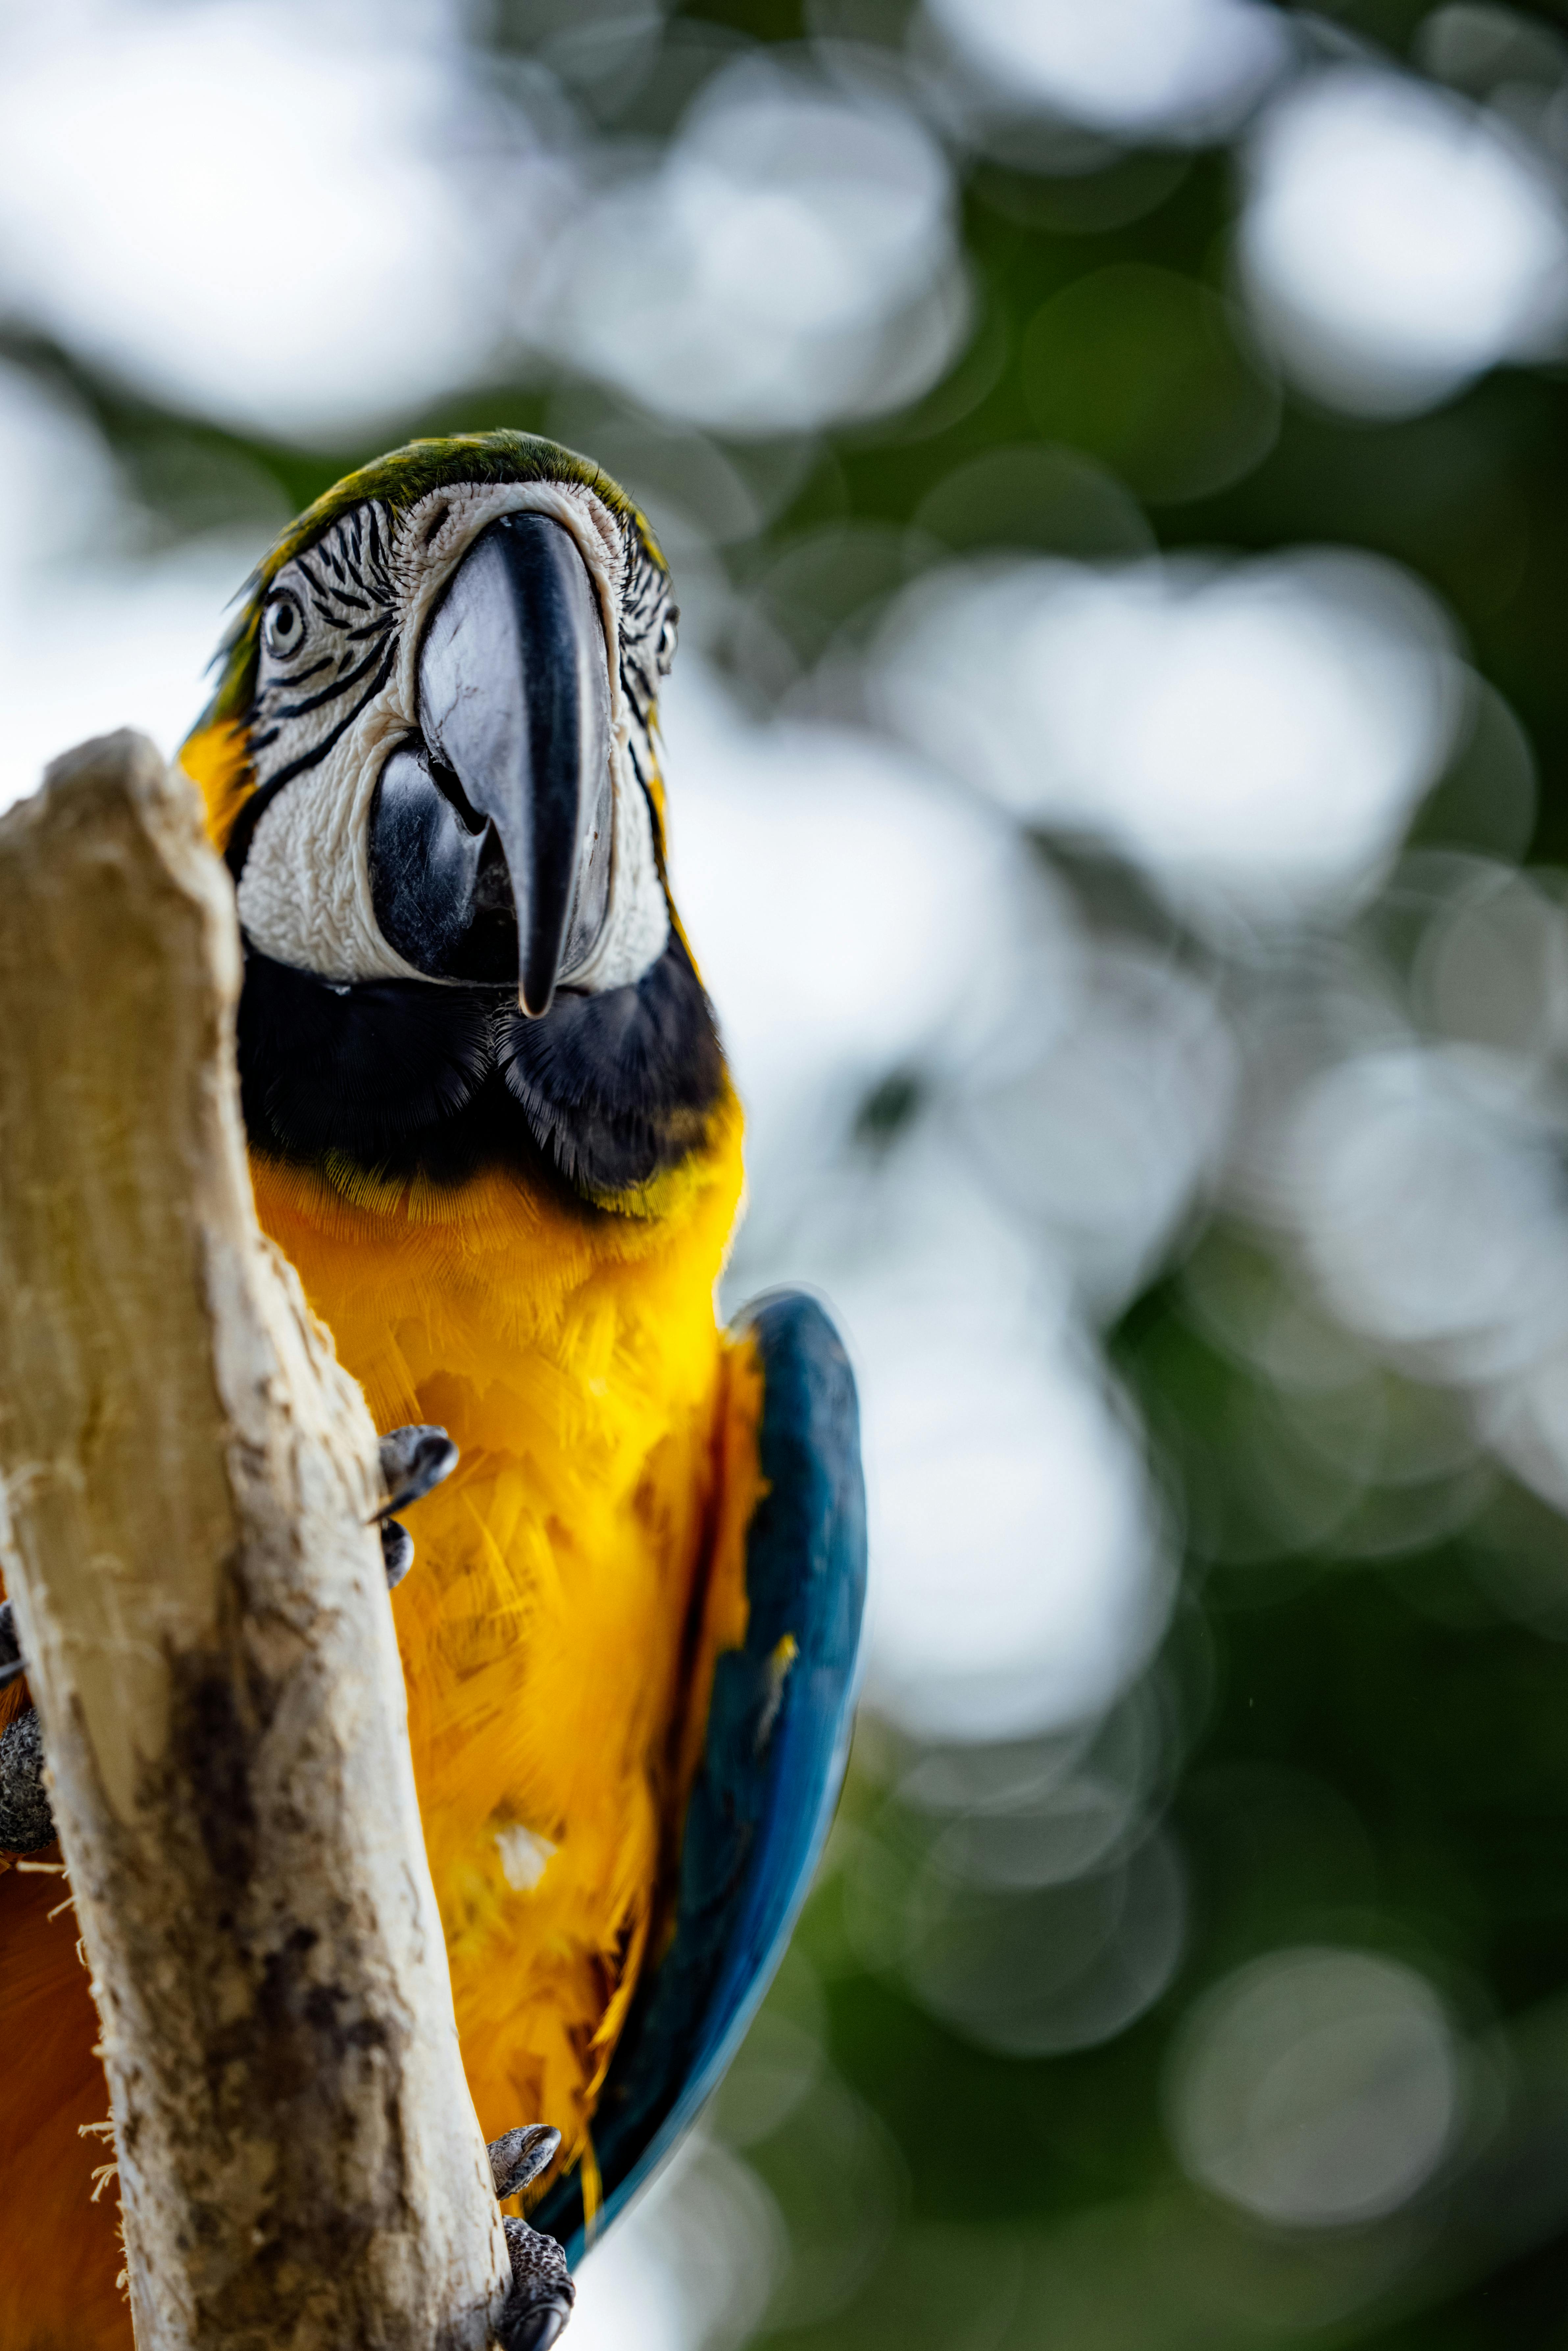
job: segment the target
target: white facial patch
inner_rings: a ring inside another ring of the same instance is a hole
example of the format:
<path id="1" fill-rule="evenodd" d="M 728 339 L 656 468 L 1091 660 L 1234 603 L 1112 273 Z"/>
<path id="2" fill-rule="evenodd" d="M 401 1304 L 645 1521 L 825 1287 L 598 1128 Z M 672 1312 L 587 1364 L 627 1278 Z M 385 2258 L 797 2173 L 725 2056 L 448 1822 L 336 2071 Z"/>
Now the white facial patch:
<path id="1" fill-rule="evenodd" d="M 371 709 L 311 770 L 283 787 L 257 820 L 236 890 L 240 920 L 252 943 L 276 960 L 341 984 L 377 977 L 423 977 L 382 938 L 372 904 L 367 848 L 374 791 L 383 759 L 410 732 L 399 710 L 386 706 Z"/>
<path id="2" fill-rule="evenodd" d="M 569 530 L 581 555 L 604 622 L 611 712 L 613 830 L 608 904 L 599 936 L 584 962 L 560 978 L 582 992 L 601 993 L 639 980 L 663 953 L 669 935 L 669 914 L 657 863 L 651 811 L 636 768 L 652 770 L 646 726 L 625 690 L 621 656 L 625 547 L 621 522 L 586 485 L 545 482 L 456 485 L 431 492 L 399 519 L 380 501 L 356 509 L 279 571 L 268 590 L 252 728 L 258 789 L 284 778 L 256 825 L 237 884 L 240 918 L 254 946 L 276 960 L 340 984 L 387 977 L 428 979 L 384 940 L 374 912 L 369 861 L 370 821 L 380 771 L 393 748 L 419 736 L 417 664 L 427 622 L 455 570 L 483 531 L 504 514 L 542 513 Z"/>

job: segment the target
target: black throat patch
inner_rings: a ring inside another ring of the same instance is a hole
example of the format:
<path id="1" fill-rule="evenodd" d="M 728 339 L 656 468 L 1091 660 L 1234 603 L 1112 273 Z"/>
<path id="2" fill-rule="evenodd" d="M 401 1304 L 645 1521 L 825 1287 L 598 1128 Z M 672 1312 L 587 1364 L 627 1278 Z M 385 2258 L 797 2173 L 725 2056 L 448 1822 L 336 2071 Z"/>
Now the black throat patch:
<path id="1" fill-rule="evenodd" d="M 673 930 L 664 953 L 638 983 L 594 996 L 562 992 L 542 1019 L 525 1019 L 511 989 L 393 979 L 335 985 L 247 948 L 238 1020 L 238 1064 L 247 1135 L 258 1152 L 337 1177 L 351 1172 L 396 1183 L 420 1177 L 450 1188 L 498 1167 L 589 1206 L 611 1207 L 698 1147 L 724 1086 L 724 1062 L 710 1008 L 682 942 Z"/>

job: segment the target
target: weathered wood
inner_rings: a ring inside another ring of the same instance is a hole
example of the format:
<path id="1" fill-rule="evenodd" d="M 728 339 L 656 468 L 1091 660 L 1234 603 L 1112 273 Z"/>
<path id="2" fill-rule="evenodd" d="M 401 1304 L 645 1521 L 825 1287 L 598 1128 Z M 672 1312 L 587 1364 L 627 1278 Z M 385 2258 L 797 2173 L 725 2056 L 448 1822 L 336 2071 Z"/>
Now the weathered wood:
<path id="1" fill-rule="evenodd" d="M 465 2351 L 489 2343 L 510 2273 L 489 2166 L 459 2059 L 444 1942 L 422 1840 L 405 1732 L 404 1697 L 376 1532 L 375 1437 L 362 1400 L 254 1217 L 233 1058 L 240 950 L 229 877 L 202 835 L 194 794 L 142 738 L 122 733 L 69 753 L 0 825 L 0 1450 L 6 1503 L 0 1548 L 50 1760 L 52 1800 L 101 2019 L 140 2351 Z"/>

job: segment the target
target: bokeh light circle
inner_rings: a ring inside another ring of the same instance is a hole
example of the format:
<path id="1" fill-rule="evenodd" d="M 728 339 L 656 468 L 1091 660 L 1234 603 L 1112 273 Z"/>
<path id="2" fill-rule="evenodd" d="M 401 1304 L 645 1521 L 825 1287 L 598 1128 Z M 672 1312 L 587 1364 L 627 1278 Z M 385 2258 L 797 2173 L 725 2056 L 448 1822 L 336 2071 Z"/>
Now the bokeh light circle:
<path id="1" fill-rule="evenodd" d="M 1462 2058 L 1443 2004 L 1423 1977 L 1399 1961 L 1357 1950 L 1307 1947 L 1273 1953 L 1239 1970 L 1212 1991 L 1186 2022 L 1166 2085 L 1169 2125 L 1182 2164 L 1193 2178 L 1260 2219 L 1307 2228 L 1343 2226 L 1388 2214 L 1415 2195 L 1442 2160 L 1461 2116 L 1463 2088 Z"/>

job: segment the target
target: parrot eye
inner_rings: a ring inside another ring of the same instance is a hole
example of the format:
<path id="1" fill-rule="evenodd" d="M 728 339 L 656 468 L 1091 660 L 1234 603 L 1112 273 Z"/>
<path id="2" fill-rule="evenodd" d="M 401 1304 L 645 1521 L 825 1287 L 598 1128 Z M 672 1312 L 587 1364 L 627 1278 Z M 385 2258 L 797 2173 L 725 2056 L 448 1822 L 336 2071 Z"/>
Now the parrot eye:
<path id="1" fill-rule="evenodd" d="M 655 653 L 656 665 L 661 675 L 669 675 L 676 651 L 679 616 L 679 609 L 672 605 L 667 611 L 662 623 Z"/>
<path id="2" fill-rule="evenodd" d="M 303 613 L 296 599 L 287 592 L 276 596 L 268 604 L 264 614 L 261 632 L 264 648 L 272 656 L 286 658 L 298 652 L 304 641 L 306 632 Z"/>

